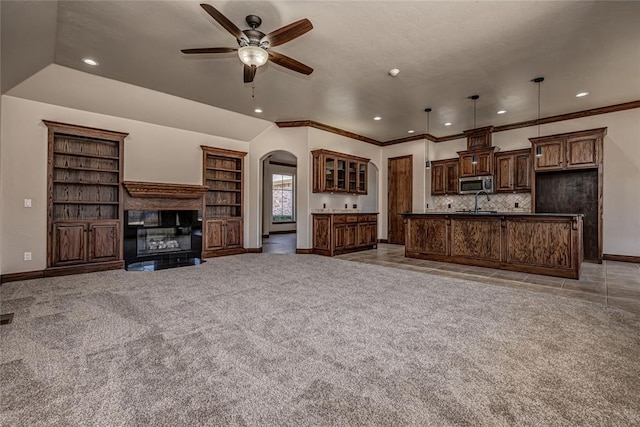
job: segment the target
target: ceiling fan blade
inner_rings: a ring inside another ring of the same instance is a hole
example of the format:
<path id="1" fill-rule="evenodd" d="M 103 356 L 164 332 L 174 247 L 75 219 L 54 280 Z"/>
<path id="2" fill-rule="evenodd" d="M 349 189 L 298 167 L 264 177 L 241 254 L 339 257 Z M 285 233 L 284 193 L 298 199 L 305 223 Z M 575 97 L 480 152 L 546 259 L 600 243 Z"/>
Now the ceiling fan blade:
<path id="1" fill-rule="evenodd" d="M 257 70 L 257 66 L 249 66 L 245 64 L 244 67 L 244 83 L 249 83 L 253 81 Z"/>
<path id="2" fill-rule="evenodd" d="M 279 65 L 297 72 L 307 75 L 311 74 L 314 70 L 312 68 L 289 57 L 285 55 L 277 53 L 278 52 L 269 51 L 269 56 L 271 61 Z"/>
<path id="3" fill-rule="evenodd" d="M 269 41 L 269 47 L 274 47 L 283 44 L 300 36 L 314 28 L 311 23 L 307 18 L 300 20 L 274 31 L 266 35 L 263 39 L 263 41 Z"/>
<path id="4" fill-rule="evenodd" d="M 186 49 L 182 49 L 181 52 L 185 54 L 196 54 L 217 53 L 225 53 L 234 52 L 238 50 L 237 48 L 229 48 L 223 47 L 221 48 L 200 48 Z"/>
<path id="5" fill-rule="evenodd" d="M 208 4 L 200 4 L 201 7 L 215 20 L 230 33 L 238 40 L 243 39 L 243 34 L 241 30 L 220 12 L 212 6 Z"/>

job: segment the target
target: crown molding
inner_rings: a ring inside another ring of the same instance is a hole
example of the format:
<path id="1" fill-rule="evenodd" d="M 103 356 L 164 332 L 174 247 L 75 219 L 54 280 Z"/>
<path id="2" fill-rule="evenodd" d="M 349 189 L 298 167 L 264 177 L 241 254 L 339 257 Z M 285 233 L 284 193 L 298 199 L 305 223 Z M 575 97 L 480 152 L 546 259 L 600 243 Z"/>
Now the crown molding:
<path id="1" fill-rule="evenodd" d="M 300 127 L 311 127 L 378 146 L 386 146 L 426 139 L 433 142 L 437 143 L 466 138 L 466 134 L 474 129 L 462 133 L 447 135 L 439 137 L 429 134 L 420 134 L 387 141 L 380 141 L 328 125 L 310 120 L 299 120 L 297 121 L 281 121 L 275 122 L 279 128 Z M 633 109 L 640 108 L 640 100 L 637 100 L 624 103 L 552 116 L 504 125 L 498 126 L 494 126 L 492 133 L 500 132 L 522 128 L 563 121 Z"/>

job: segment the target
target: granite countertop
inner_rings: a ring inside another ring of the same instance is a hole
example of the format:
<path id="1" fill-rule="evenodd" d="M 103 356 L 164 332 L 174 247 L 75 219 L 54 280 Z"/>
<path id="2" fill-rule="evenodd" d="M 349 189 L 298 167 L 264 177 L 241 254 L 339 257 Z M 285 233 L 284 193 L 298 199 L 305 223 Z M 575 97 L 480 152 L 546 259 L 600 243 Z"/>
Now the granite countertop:
<path id="1" fill-rule="evenodd" d="M 314 214 L 379 214 L 379 212 L 365 212 L 357 210 L 349 209 L 316 209 L 311 212 L 312 216 Z"/>
<path id="2" fill-rule="evenodd" d="M 543 213 L 521 212 L 507 212 L 481 211 L 478 213 L 468 212 L 454 212 L 456 211 L 434 212 L 430 211 L 428 212 L 408 212 L 401 214 L 406 216 L 413 215 L 451 215 L 474 216 L 539 216 L 544 217 L 555 216 L 566 217 L 585 216 L 582 214 L 554 213 Z"/>

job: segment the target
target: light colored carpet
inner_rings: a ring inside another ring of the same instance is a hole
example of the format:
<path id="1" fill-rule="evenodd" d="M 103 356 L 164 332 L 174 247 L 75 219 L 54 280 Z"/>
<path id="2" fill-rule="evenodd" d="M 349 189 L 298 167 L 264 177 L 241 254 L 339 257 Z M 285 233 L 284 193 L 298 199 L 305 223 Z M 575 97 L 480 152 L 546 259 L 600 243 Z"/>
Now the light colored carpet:
<path id="1" fill-rule="evenodd" d="M 14 425 L 491 425 L 640 425 L 640 316 L 591 303 L 389 268 L 309 255 L 249 254 L 210 260 L 203 265 L 156 272 L 115 271 L 3 284 L 0 288 L 2 312 L 15 311 L 14 324 L 0 327 L 0 376 L 1 382 L 0 425 Z"/>

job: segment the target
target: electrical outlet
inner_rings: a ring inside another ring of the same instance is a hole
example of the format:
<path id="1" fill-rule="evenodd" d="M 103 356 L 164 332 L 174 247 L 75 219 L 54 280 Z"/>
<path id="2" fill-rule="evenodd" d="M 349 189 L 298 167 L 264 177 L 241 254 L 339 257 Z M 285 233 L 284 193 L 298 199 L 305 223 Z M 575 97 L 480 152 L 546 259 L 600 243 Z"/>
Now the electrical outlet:
<path id="1" fill-rule="evenodd" d="M 519 203 L 517 202 L 515 202 L 515 208 L 518 208 L 519 207 Z"/>
<path id="2" fill-rule="evenodd" d="M 344 208 L 347 209 L 348 208 L 348 204 L 345 203 Z"/>
<path id="3" fill-rule="evenodd" d="M 357 207 L 357 204 L 353 204 L 352 207 L 354 209 L 358 208 Z"/>
<path id="4" fill-rule="evenodd" d="M 32 206 L 32 199 L 24 199 L 24 207 L 27 208 L 31 208 Z"/>
<path id="5" fill-rule="evenodd" d="M 429 207 L 429 203 L 427 203 L 426 206 L 427 210 Z"/>
<path id="6" fill-rule="evenodd" d="M 24 261 L 31 261 L 32 259 L 32 252 L 24 252 Z"/>
<path id="7" fill-rule="evenodd" d="M 451 209 L 451 205 L 450 202 L 448 205 L 448 209 Z"/>

